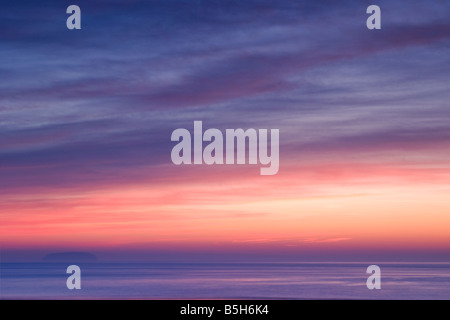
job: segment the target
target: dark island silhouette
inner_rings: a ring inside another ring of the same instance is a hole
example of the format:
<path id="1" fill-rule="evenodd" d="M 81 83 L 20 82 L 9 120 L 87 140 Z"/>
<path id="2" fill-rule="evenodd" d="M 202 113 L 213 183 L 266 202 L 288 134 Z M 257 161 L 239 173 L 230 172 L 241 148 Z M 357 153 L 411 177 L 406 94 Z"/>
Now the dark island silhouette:
<path id="1" fill-rule="evenodd" d="M 51 253 L 46 255 L 43 259 L 43 261 L 48 262 L 56 262 L 73 263 L 73 264 L 85 262 L 96 262 L 98 261 L 97 257 L 93 254 L 86 252 L 61 252 L 59 253 Z"/>

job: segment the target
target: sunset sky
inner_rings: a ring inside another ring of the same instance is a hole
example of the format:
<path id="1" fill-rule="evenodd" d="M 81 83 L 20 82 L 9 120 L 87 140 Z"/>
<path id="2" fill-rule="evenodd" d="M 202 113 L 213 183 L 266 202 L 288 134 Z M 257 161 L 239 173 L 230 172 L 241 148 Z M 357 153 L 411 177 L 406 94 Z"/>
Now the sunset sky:
<path id="1" fill-rule="evenodd" d="M 450 1 L 307 1 L 269 0 L 223 1 L 216 0 L 94 1 L 17 1 L 2 2 L 0 14 L 0 243 L 3 261 L 39 260 L 48 252 L 85 251 L 96 253 L 100 259 L 128 261 L 169 258 L 238 259 L 256 257 L 273 260 L 405 259 L 415 261 L 450 261 Z M 203 121 L 204 128 L 280 129 L 280 169 L 276 176 L 260 176 L 260 165 L 174 165 L 170 157 L 172 148 L 171 133 L 179 127 L 192 131 L 194 120 Z M 382 30 L 366 29 L 366 8 L 376 2 L 382 9 Z M 71 3 L 81 6 L 82 30 L 66 29 L 66 9 Z"/>

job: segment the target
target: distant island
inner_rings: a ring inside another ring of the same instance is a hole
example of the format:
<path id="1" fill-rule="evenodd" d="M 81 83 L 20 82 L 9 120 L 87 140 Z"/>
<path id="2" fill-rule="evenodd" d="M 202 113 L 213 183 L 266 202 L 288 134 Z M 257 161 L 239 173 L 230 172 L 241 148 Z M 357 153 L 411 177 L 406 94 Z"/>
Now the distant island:
<path id="1" fill-rule="evenodd" d="M 57 262 L 72 263 L 74 264 L 84 262 L 94 262 L 98 261 L 97 257 L 93 254 L 86 252 L 62 252 L 60 253 L 51 253 L 46 255 L 43 259 L 43 261 L 48 262 Z"/>

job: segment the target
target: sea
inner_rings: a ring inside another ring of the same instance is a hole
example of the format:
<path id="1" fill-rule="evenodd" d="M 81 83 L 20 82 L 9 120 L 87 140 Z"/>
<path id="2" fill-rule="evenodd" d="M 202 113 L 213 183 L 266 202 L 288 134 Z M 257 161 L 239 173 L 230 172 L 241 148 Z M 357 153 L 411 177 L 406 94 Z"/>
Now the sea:
<path id="1" fill-rule="evenodd" d="M 240 263 L 171 263 L 87 263 L 79 264 L 81 272 L 81 289 L 68 290 L 66 281 L 70 274 L 66 274 L 68 263 L 1 263 L 0 268 L 0 299 L 163 299 L 224 299 L 245 300 L 262 299 L 266 300 L 277 299 L 295 300 L 302 299 L 400 299 L 416 300 L 429 299 L 450 300 L 450 263 L 378 263 L 381 270 L 381 289 L 369 290 L 366 283 L 369 276 L 366 272 L 369 263 L 266 263 L 262 262 Z"/>

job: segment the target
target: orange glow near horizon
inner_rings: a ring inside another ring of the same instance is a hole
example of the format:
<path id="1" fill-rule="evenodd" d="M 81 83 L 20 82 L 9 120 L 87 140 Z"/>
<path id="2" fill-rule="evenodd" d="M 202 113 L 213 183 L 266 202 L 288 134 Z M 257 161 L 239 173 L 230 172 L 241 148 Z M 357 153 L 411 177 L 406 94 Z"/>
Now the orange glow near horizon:
<path id="1" fill-rule="evenodd" d="M 230 176 L 226 173 L 202 176 L 199 181 L 170 182 L 153 185 L 129 185 L 125 187 L 105 187 L 75 192 L 71 190 L 46 193 L 9 196 L 1 205 L 0 241 L 3 248 L 27 248 L 76 246 L 82 248 L 96 247 L 111 248 L 122 246 L 141 248 L 155 248 L 173 245 L 189 246 L 196 248 L 212 244 L 256 246 L 271 248 L 302 248 L 314 246 L 346 248 L 376 247 L 381 248 L 428 248 L 441 249 L 450 248 L 450 203 L 448 199 L 450 188 L 447 183 L 450 169 L 401 169 L 392 167 L 356 166 L 331 166 L 308 169 L 292 166 L 275 177 L 268 178 L 255 175 Z"/>

